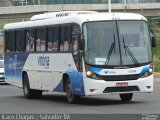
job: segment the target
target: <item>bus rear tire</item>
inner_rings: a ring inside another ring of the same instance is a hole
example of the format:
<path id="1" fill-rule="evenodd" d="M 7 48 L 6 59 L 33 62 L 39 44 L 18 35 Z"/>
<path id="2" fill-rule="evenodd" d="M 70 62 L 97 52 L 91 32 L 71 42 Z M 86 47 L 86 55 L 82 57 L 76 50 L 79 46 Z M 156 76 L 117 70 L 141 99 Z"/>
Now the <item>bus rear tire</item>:
<path id="1" fill-rule="evenodd" d="M 66 91 L 67 101 L 72 104 L 79 102 L 80 96 L 74 94 L 72 88 L 71 84 L 69 80 L 67 80 L 66 85 Z"/>
<path id="2" fill-rule="evenodd" d="M 129 93 L 127 94 L 120 94 L 120 97 L 123 102 L 130 102 L 133 96 L 133 93 Z"/>
<path id="3" fill-rule="evenodd" d="M 28 99 L 36 99 L 41 98 L 42 94 L 42 91 L 40 90 L 36 90 L 30 89 L 29 80 L 28 81 L 28 76 L 25 74 L 23 77 L 23 89 L 24 97 Z"/>

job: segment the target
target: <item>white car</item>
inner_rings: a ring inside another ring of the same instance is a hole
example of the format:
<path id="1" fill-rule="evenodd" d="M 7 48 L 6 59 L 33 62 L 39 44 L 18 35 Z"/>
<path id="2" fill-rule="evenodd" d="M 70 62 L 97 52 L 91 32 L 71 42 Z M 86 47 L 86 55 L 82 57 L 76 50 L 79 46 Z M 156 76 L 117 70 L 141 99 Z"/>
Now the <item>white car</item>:
<path id="1" fill-rule="evenodd" d="M 5 79 L 4 70 L 4 60 L 0 60 L 0 83 L 5 83 Z"/>
<path id="2" fill-rule="evenodd" d="M 0 30 L 0 36 L 3 36 L 3 30 Z"/>

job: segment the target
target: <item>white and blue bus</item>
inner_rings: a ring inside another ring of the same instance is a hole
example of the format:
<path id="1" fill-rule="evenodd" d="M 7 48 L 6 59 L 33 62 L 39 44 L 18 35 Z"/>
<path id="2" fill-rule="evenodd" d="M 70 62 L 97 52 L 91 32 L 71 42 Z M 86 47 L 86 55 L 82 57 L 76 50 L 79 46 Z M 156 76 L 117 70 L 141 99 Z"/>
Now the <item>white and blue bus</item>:
<path id="1" fill-rule="evenodd" d="M 5 40 L 4 47 L 5 72 L 6 82 L 18 87 L 23 88 L 24 96 L 27 98 L 40 98 L 43 91 L 48 91 L 65 92 L 69 103 L 74 103 L 78 101 L 81 96 L 86 96 L 102 94 L 119 94 L 122 101 L 129 101 L 132 99 L 133 93 L 149 92 L 153 92 L 153 67 L 152 52 L 151 48 L 155 45 L 155 41 L 154 36 L 151 40 L 150 37 L 146 18 L 138 14 L 126 13 L 100 13 L 92 11 L 62 11 L 64 12 L 47 13 L 33 16 L 29 21 L 25 22 L 13 23 L 5 25 L 4 30 L 4 36 Z"/>

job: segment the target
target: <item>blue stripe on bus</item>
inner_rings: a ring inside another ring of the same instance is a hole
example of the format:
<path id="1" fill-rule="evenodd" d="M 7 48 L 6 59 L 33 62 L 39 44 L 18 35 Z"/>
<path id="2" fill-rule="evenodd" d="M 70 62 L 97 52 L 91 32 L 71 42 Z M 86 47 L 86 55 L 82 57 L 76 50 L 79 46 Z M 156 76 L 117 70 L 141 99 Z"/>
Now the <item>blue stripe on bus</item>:
<path id="1" fill-rule="evenodd" d="M 144 74 L 145 72 L 149 71 L 150 67 L 150 65 L 146 65 L 148 66 L 144 66 L 140 74 Z"/>
<path id="2" fill-rule="evenodd" d="M 85 95 L 84 86 L 83 77 L 78 71 L 74 70 L 69 70 L 64 73 L 68 74 L 70 79 L 69 79 L 72 86 L 72 90 L 75 95 L 81 95 L 81 96 Z M 63 84 L 62 79 L 61 81 L 54 90 L 55 91 L 62 92 L 63 90 Z"/>
<path id="3" fill-rule="evenodd" d="M 8 53 L 7 54 L 6 53 L 4 57 L 5 69 L 5 76 L 6 80 L 10 79 L 19 80 L 23 80 L 21 79 L 22 75 L 22 71 L 27 58 L 29 54 L 21 53 L 23 54 Z"/>
<path id="4" fill-rule="evenodd" d="M 92 67 L 90 68 L 92 72 L 97 74 L 103 69 L 99 68 Z M 140 74 L 144 74 L 146 72 L 150 69 L 150 65 L 146 65 L 148 66 L 144 66 Z"/>
<path id="5" fill-rule="evenodd" d="M 98 74 L 102 69 L 103 68 L 98 68 L 92 67 L 90 68 L 92 72 Z"/>
<path id="6" fill-rule="evenodd" d="M 61 80 L 59 84 L 58 84 L 54 90 L 55 91 L 59 92 L 63 92 L 63 81 Z"/>

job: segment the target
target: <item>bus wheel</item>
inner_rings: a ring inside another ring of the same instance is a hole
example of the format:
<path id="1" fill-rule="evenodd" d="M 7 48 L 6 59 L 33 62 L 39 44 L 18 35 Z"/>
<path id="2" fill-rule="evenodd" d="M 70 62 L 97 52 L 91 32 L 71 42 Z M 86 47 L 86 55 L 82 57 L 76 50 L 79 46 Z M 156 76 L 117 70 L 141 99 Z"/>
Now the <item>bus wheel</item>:
<path id="1" fill-rule="evenodd" d="M 26 74 L 23 76 L 23 89 L 24 97 L 28 99 L 34 99 L 41 98 L 42 94 L 42 91 L 40 90 L 36 90 L 30 89 L 28 77 Z"/>
<path id="2" fill-rule="evenodd" d="M 126 102 L 130 102 L 133 96 L 133 93 L 128 93 L 130 94 L 120 94 L 120 97 L 122 101 Z"/>
<path id="3" fill-rule="evenodd" d="M 80 98 L 80 96 L 73 94 L 72 88 L 71 84 L 69 80 L 67 80 L 66 87 L 66 94 L 68 102 L 73 104 L 78 102 Z"/>

